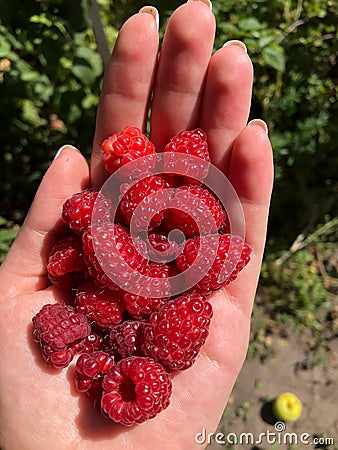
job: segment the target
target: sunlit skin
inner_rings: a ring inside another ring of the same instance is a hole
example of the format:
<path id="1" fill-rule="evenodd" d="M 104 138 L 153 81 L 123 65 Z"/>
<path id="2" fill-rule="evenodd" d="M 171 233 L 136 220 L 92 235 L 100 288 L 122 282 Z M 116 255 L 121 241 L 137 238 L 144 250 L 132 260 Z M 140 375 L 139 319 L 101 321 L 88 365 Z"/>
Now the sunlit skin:
<path id="1" fill-rule="evenodd" d="M 81 153 L 70 147 L 64 149 L 45 174 L 20 233 L 0 269 L 0 445 L 3 450 L 76 449 L 184 449 L 201 448 L 195 441 L 195 435 L 204 427 L 209 433 L 215 430 L 245 357 L 249 338 L 250 318 L 262 261 L 273 176 L 272 152 L 268 136 L 259 124 L 247 125 L 253 81 L 253 68 L 248 54 L 239 46 L 231 45 L 221 48 L 211 56 L 215 31 L 215 18 L 206 3 L 195 1 L 183 5 L 174 12 L 168 24 L 158 64 L 158 34 L 152 14 L 137 13 L 123 25 L 105 77 L 99 106 L 90 168 Z M 242 203 L 246 222 L 246 241 L 253 249 L 251 261 L 233 284 L 209 297 L 215 311 L 209 337 L 193 367 L 174 376 L 171 405 L 153 420 L 131 428 L 116 425 L 97 414 L 87 397 L 76 392 L 74 384 L 74 364 L 62 372 L 46 367 L 32 338 L 31 318 L 45 304 L 63 300 L 66 294 L 50 286 L 46 274 L 46 258 L 52 243 L 65 230 L 59 216 L 63 202 L 73 194 L 90 185 L 97 187 L 107 178 L 101 162 L 100 144 L 109 135 L 129 124 L 145 129 L 150 94 L 154 90 L 152 103 L 150 137 L 159 149 L 179 130 L 201 127 L 208 133 L 212 161 L 223 171 L 235 188 Z"/>

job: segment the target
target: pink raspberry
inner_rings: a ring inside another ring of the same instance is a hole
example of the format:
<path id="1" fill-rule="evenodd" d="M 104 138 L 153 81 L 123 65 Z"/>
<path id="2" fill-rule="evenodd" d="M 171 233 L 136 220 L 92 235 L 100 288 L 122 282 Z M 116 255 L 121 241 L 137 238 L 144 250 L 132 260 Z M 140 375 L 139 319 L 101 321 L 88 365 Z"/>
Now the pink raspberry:
<path id="1" fill-rule="evenodd" d="M 222 226 L 226 218 L 226 214 L 218 200 L 206 189 L 200 186 L 190 186 L 181 186 L 176 190 L 174 199 L 177 203 L 177 208 L 173 208 L 169 210 L 164 221 L 165 228 L 169 230 L 174 229 L 180 229 L 187 237 L 212 233 L 218 231 Z"/>
<path id="2" fill-rule="evenodd" d="M 69 364 L 73 357 L 77 348 L 77 344 L 84 339 L 90 334 L 90 326 L 85 315 L 76 312 L 74 308 L 61 304 L 46 304 L 32 319 L 34 327 L 33 335 L 35 341 L 39 343 L 42 351 L 42 355 L 45 361 L 56 368 L 64 368 Z"/>
<path id="3" fill-rule="evenodd" d="M 139 158 L 155 154 L 155 147 L 139 129 L 135 127 L 127 126 L 122 131 L 107 138 L 102 144 L 102 158 L 106 171 L 111 174 L 115 172 L 120 167 L 130 162 Z M 152 158 L 146 158 L 146 160 L 140 162 L 138 169 L 141 174 L 149 171 L 149 166 L 152 162 Z"/>
<path id="4" fill-rule="evenodd" d="M 217 234 L 189 239 L 186 243 L 182 253 L 177 259 L 177 266 L 183 273 L 193 265 L 193 269 L 189 275 L 185 273 L 187 283 L 194 284 L 193 289 L 203 294 L 207 294 L 217 290 L 235 280 L 240 272 L 248 263 L 250 259 L 251 249 L 240 237 L 228 234 L 222 235 Z M 207 272 L 199 282 L 201 272 L 207 270 Z M 198 264 L 196 259 L 199 254 L 200 260 Z M 199 251 L 203 243 L 203 250 Z"/>
<path id="5" fill-rule="evenodd" d="M 165 204 L 168 194 L 164 193 L 165 197 L 162 196 L 160 191 L 170 188 L 170 183 L 159 175 L 155 175 L 141 179 L 129 188 L 128 184 L 123 184 L 121 187 L 122 198 L 119 207 L 120 212 L 124 219 L 125 223 L 129 225 L 135 212 L 136 223 L 140 229 L 156 228 L 160 225 L 164 217 L 163 204 Z M 140 203 L 141 203 L 136 212 L 135 211 Z"/>
<path id="6" fill-rule="evenodd" d="M 84 282 L 89 278 L 85 262 L 84 261 L 81 239 L 75 235 L 68 235 L 56 241 L 50 252 L 47 264 L 47 270 L 49 279 L 56 287 L 67 290 L 70 290 L 75 287 Z"/>
<path id="7" fill-rule="evenodd" d="M 95 204 L 95 216 L 96 222 L 106 222 L 110 221 L 110 213 L 111 203 L 108 199 L 104 198 L 102 194 L 93 189 L 87 189 L 75 194 L 64 203 L 62 211 L 62 218 L 67 225 L 76 233 L 80 235 L 90 227 L 92 218 L 93 209 Z"/>
<path id="8" fill-rule="evenodd" d="M 101 405 L 103 411 L 109 418 L 118 423 L 129 426 L 137 423 L 141 423 L 156 416 L 160 412 L 169 406 L 172 389 L 171 379 L 162 366 L 150 358 L 132 356 L 121 360 L 115 366 L 111 367 L 107 374 L 104 376 L 102 384 L 103 390 Z"/>
<path id="9" fill-rule="evenodd" d="M 111 347 L 110 351 L 117 360 L 122 359 L 131 356 L 143 356 L 141 348 L 143 341 L 143 330 L 144 322 L 135 320 L 126 320 L 111 330 L 110 335 L 110 343 Z"/>
<path id="10" fill-rule="evenodd" d="M 184 174 L 184 181 L 190 184 L 200 184 L 203 179 L 208 175 L 210 159 L 206 133 L 201 129 L 198 128 L 190 131 L 183 131 L 171 139 L 164 149 L 164 167 L 166 172 L 180 173 Z M 174 154 L 180 154 L 189 156 L 193 156 L 202 160 L 200 164 L 196 159 L 188 158 L 181 158 Z"/>
<path id="11" fill-rule="evenodd" d="M 128 292 L 124 293 L 124 299 L 126 306 L 126 308 L 132 317 L 138 319 L 151 314 L 154 311 L 159 309 L 166 303 L 170 296 L 171 286 L 168 278 L 170 274 L 169 271 L 169 265 L 151 262 L 143 271 L 143 275 L 155 279 L 147 283 L 147 288 L 150 294 L 146 296 L 133 294 Z M 145 280 L 141 276 L 140 283 L 140 289 L 144 287 Z M 135 284 L 133 288 L 137 288 Z M 161 284 L 158 280 L 162 281 Z"/>
<path id="12" fill-rule="evenodd" d="M 75 298 L 75 307 L 79 313 L 85 314 L 90 323 L 99 329 L 107 330 L 112 328 L 122 321 L 122 316 L 125 306 L 121 293 L 117 292 L 116 293 L 107 288 L 100 288 L 93 283 L 89 282 L 88 283 L 81 285 L 77 290 Z"/>
<path id="13" fill-rule="evenodd" d="M 149 324 L 144 326 L 144 342 L 142 348 L 144 354 L 153 358 L 164 366 L 169 371 L 187 369 L 193 364 L 201 347 L 205 342 L 208 335 L 210 322 L 212 315 L 212 308 L 210 303 L 206 301 L 204 296 L 197 294 L 183 295 L 169 302 L 158 311 L 152 313 L 149 320 Z"/>

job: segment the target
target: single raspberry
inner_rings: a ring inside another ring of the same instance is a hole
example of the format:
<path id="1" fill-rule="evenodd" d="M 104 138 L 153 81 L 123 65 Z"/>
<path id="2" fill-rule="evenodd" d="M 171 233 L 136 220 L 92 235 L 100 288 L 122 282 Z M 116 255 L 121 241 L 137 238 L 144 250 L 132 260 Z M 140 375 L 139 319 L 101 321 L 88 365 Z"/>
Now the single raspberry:
<path id="1" fill-rule="evenodd" d="M 46 362 L 57 368 L 62 368 L 67 366 L 72 359 L 77 349 L 76 345 L 90 334 L 90 326 L 86 317 L 82 314 L 77 313 L 73 307 L 61 304 L 46 304 L 32 319 L 34 327 L 33 335 L 35 341 L 39 343 L 42 350 L 42 355 Z"/>
<path id="2" fill-rule="evenodd" d="M 181 237 L 176 233 L 172 235 L 168 236 L 168 232 L 161 230 L 156 229 L 149 233 L 148 238 L 148 255 L 151 260 L 152 255 L 156 255 L 157 262 L 159 257 L 163 257 L 163 262 L 170 261 L 175 258 L 181 253 L 182 247 L 182 241 Z"/>
<path id="3" fill-rule="evenodd" d="M 162 307 L 168 300 L 170 296 L 171 287 L 169 279 L 169 265 L 151 262 L 143 271 L 143 277 L 140 278 L 140 284 L 139 288 L 142 293 L 141 295 L 133 294 L 127 291 L 124 295 L 124 301 L 126 305 L 126 308 L 132 317 L 138 319 L 151 314 L 154 311 Z M 151 280 L 147 281 L 144 276 L 151 278 Z M 134 284 L 133 288 L 137 290 L 137 284 Z"/>
<path id="4" fill-rule="evenodd" d="M 85 392 L 90 391 L 94 384 L 98 382 L 101 384 L 103 376 L 107 373 L 110 368 L 114 363 L 114 358 L 110 355 L 104 352 L 100 351 L 96 351 L 90 354 L 86 353 L 79 356 L 76 364 L 76 368 L 75 377 L 77 390 L 80 392 Z"/>
<path id="5" fill-rule="evenodd" d="M 67 225 L 76 233 L 80 235 L 90 227 L 91 223 L 94 205 L 95 205 L 95 219 L 97 223 L 110 221 L 110 213 L 111 203 L 108 199 L 104 198 L 102 194 L 93 189 L 87 189 L 75 194 L 63 204 L 62 214 L 62 218 Z"/>
<path id="6" fill-rule="evenodd" d="M 186 186 L 182 186 L 176 190 L 174 200 L 176 207 L 169 210 L 164 221 L 165 228 L 169 230 L 174 229 L 180 229 L 187 237 L 212 233 L 218 231 L 222 226 L 226 218 L 226 214 L 218 200 L 206 189 L 200 186 L 195 186 L 190 185 Z"/>
<path id="7" fill-rule="evenodd" d="M 74 350 L 74 353 L 87 353 L 89 354 L 99 350 L 104 346 L 103 344 L 104 340 L 107 335 L 105 333 L 104 335 L 100 334 L 100 332 L 92 330 L 90 334 L 84 339 L 76 344 L 72 345 L 72 350 Z"/>
<path id="8" fill-rule="evenodd" d="M 85 282 L 89 277 L 83 256 L 83 252 L 81 240 L 77 235 L 68 235 L 56 241 L 50 252 L 47 264 L 47 271 L 49 279 L 55 286 L 66 290 L 70 290 Z"/>
<path id="9" fill-rule="evenodd" d="M 124 219 L 125 223 L 129 225 L 135 213 L 136 224 L 140 230 L 159 227 L 164 217 L 164 208 L 170 195 L 169 191 L 163 193 L 159 191 L 170 188 L 170 183 L 159 175 L 155 175 L 141 179 L 129 187 L 128 183 L 121 186 L 121 193 L 122 197 L 119 206 L 120 212 Z"/>
<path id="10" fill-rule="evenodd" d="M 182 253 L 177 259 L 177 265 L 180 270 L 185 273 L 187 284 L 194 285 L 193 289 L 201 293 L 206 294 L 219 289 L 224 286 L 235 280 L 240 272 L 248 263 L 250 259 L 251 249 L 240 237 L 229 234 L 221 235 L 216 234 L 189 239 L 186 243 Z M 192 266 L 192 270 L 188 273 L 184 272 Z M 203 272 L 207 271 L 203 278 L 199 280 Z M 195 258 L 199 257 L 199 261 Z"/>
<path id="11" fill-rule="evenodd" d="M 143 330 L 144 322 L 135 320 L 126 320 L 111 330 L 110 335 L 110 341 L 111 347 L 110 351 L 114 356 L 118 360 L 131 356 L 143 356 L 141 348 L 143 341 Z"/>
<path id="12" fill-rule="evenodd" d="M 120 167 L 132 161 L 142 157 L 155 154 L 155 148 L 152 142 L 151 143 L 139 128 L 127 126 L 122 131 L 107 138 L 102 144 L 102 158 L 105 168 L 108 173 L 113 173 Z M 146 158 L 142 160 L 137 168 L 141 174 L 149 172 L 150 166 L 155 163 L 152 158 Z"/>
<path id="13" fill-rule="evenodd" d="M 81 285 L 77 290 L 75 298 L 75 307 L 79 313 L 85 314 L 90 323 L 99 329 L 110 329 L 122 321 L 122 314 L 125 309 L 125 305 L 121 294 L 117 292 L 116 293 L 107 288 L 100 288 L 90 281 L 88 283 Z"/>
<path id="14" fill-rule="evenodd" d="M 107 374 L 104 376 L 102 384 L 103 390 L 101 404 L 103 412 L 109 416 L 113 421 L 126 425 L 131 425 L 143 422 L 154 417 L 169 405 L 172 388 L 170 377 L 161 365 L 150 358 L 133 356 L 121 360 L 116 365 L 111 367 Z"/>
<path id="15" fill-rule="evenodd" d="M 109 278 L 109 274 L 106 274 L 100 264 L 102 264 L 104 268 L 108 268 L 111 273 L 119 275 L 119 284 L 122 288 L 124 283 L 128 284 L 131 269 L 137 272 L 142 272 L 147 265 L 147 261 L 137 250 L 129 233 L 122 226 L 115 224 L 108 223 L 104 225 L 97 227 L 94 232 L 89 230 L 83 234 L 82 239 L 85 260 L 90 274 L 100 286 L 107 287 L 114 291 L 120 290 L 117 284 Z M 94 240 L 96 245 L 94 247 Z"/>
<path id="16" fill-rule="evenodd" d="M 210 303 L 206 301 L 204 296 L 197 294 L 191 294 L 189 295 L 183 295 L 167 303 L 162 309 L 151 314 L 148 325 L 144 325 L 144 343 L 142 347 L 144 354 L 153 358 L 164 366 L 169 371 L 187 369 L 193 364 L 201 347 L 205 342 L 208 335 L 209 326 L 212 315 L 212 308 Z"/>
<path id="17" fill-rule="evenodd" d="M 166 146 L 164 150 L 164 164 L 165 172 L 177 174 L 184 174 L 184 180 L 190 184 L 200 184 L 203 179 L 208 175 L 210 159 L 206 133 L 201 129 L 198 128 L 190 131 L 184 131 L 175 136 L 171 140 Z M 176 155 L 178 154 L 187 155 L 188 157 L 181 157 Z M 196 158 L 197 158 L 199 158 L 203 161 L 199 162 Z M 190 155 L 195 158 L 189 158 Z"/>
<path id="18" fill-rule="evenodd" d="M 94 278 L 96 284 L 101 287 L 107 287 L 114 292 L 119 291 L 119 287 L 106 275 L 101 266 L 95 254 L 92 232 L 91 230 L 88 230 L 83 233 L 82 238 L 82 243 L 85 263 L 88 271 L 91 277 Z"/>

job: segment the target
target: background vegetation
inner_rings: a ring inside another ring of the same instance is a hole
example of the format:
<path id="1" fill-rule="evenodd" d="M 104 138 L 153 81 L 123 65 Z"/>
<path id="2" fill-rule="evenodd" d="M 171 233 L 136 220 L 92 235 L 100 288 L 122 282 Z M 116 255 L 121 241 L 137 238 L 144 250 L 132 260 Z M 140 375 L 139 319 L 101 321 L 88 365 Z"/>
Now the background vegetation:
<path id="1" fill-rule="evenodd" d="M 258 307 L 263 309 L 269 320 L 259 326 L 259 340 L 254 326 L 252 354 L 265 352 L 265 338 L 276 326 L 280 328 L 289 323 L 310 330 L 309 343 L 318 349 L 329 338 L 338 334 L 337 230 L 338 170 L 338 126 L 337 39 L 338 3 L 331 0 L 213 0 L 213 8 L 217 21 L 216 49 L 229 39 L 241 39 L 246 43 L 255 68 L 255 83 L 251 116 L 263 118 L 269 125 L 275 156 L 276 178 L 270 220 L 267 248 L 258 298 Z M 1 172 L 0 195 L 0 257 L 4 256 L 12 239 L 23 219 L 42 176 L 57 148 L 66 143 L 75 143 L 88 156 L 94 129 L 95 115 L 103 72 L 103 65 L 93 31 L 89 0 L 29 0 L 25 2 L 0 0 L 0 158 Z M 117 31 L 126 18 L 143 6 L 143 2 L 98 0 L 101 18 L 111 51 Z M 169 14 L 181 2 L 173 1 L 152 1 L 160 12 L 162 34 Z"/>

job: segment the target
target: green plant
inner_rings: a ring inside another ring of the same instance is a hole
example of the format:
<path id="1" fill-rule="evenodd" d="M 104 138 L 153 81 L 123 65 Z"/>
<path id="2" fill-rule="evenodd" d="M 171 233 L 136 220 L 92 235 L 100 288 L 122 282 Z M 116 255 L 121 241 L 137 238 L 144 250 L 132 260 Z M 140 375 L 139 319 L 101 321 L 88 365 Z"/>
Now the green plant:
<path id="1" fill-rule="evenodd" d="M 16 226 L 10 226 L 6 220 L 6 219 L 0 216 L 0 263 L 3 261 L 7 253 L 12 242 L 17 235 L 18 231 L 18 227 Z"/>

